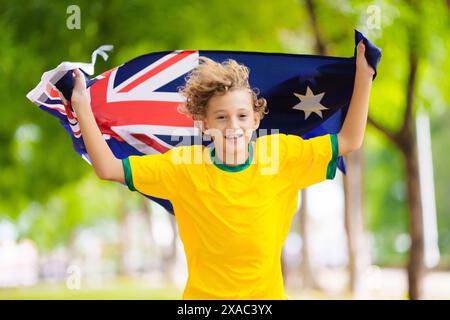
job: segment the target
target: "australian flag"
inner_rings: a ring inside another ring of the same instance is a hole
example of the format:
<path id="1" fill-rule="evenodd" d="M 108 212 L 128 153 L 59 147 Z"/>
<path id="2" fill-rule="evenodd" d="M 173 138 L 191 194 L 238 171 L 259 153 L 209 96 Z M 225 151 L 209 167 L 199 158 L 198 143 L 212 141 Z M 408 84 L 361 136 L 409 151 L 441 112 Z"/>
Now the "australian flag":
<path id="1" fill-rule="evenodd" d="M 191 119 L 179 112 L 179 107 L 185 100 L 176 90 L 184 84 L 186 75 L 199 64 L 198 56 L 205 56 L 217 62 L 232 58 L 250 69 L 250 86 L 260 90 L 260 96 L 266 98 L 269 112 L 261 121 L 259 133 L 275 130 L 282 133 L 299 135 L 306 139 L 330 133 L 339 133 L 347 112 L 352 94 L 355 76 L 356 57 L 337 57 L 259 52 L 178 50 L 152 53 L 138 57 L 91 79 L 86 75 L 93 75 L 96 56 L 101 55 L 106 61 L 111 46 L 103 46 L 92 53 L 92 63 L 64 62 L 54 69 L 44 73 L 38 86 L 28 93 L 27 97 L 40 108 L 58 118 L 61 124 L 72 138 L 74 150 L 90 163 L 76 116 L 70 104 L 73 86 L 72 69 L 80 68 L 85 74 L 93 113 L 105 140 L 116 157 L 121 159 L 131 155 L 163 153 L 176 146 L 195 143 L 200 132 Z M 366 47 L 366 59 L 376 72 L 382 51 L 355 29 L 355 46 L 362 39 Z M 173 214 L 173 209 L 170 201 L 145 195 L 158 203 Z M 338 167 L 345 173 L 345 164 L 341 156 Z"/>

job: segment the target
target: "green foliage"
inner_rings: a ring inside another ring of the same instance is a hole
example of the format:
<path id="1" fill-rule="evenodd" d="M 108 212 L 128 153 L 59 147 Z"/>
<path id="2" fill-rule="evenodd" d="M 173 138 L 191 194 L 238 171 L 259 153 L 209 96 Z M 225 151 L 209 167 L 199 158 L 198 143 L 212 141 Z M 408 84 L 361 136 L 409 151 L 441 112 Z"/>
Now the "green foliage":
<path id="1" fill-rule="evenodd" d="M 56 246 L 61 245 L 65 246 L 69 244 L 74 230 L 92 225 L 102 220 L 118 219 L 121 208 L 121 199 L 126 191 L 124 186 L 100 181 L 94 177 L 94 174 L 90 174 L 80 179 L 75 179 L 72 183 L 68 182 L 64 186 L 59 188 L 52 194 L 46 202 L 40 203 L 36 201 L 31 201 L 19 217 L 18 221 L 19 233 L 19 237 L 31 237 L 36 243 L 39 249 L 43 252 L 51 249 Z"/>

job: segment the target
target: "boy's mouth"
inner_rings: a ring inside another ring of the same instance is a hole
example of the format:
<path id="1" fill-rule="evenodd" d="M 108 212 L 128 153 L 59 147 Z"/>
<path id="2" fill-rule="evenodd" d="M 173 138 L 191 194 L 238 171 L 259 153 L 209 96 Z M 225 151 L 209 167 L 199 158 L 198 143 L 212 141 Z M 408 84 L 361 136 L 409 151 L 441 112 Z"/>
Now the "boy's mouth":
<path id="1" fill-rule="evenodd" d="M 225 138 L 226 140 L 231 141 L 235 141 L 243 137 L 243 133 L 239 133 L 241 134 L 234 134 L 226 135 Z"/>

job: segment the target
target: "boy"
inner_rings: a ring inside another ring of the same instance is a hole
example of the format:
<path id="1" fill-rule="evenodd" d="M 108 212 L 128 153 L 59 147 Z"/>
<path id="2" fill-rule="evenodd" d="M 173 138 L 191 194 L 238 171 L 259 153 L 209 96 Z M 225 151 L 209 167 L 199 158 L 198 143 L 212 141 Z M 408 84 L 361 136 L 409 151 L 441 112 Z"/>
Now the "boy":
<path id="1" fill-rule="evenodd" d="M 259 137 L 254 144 L 251 138 L 266 110 L 266 101 L 262 98 L 258 99 L 248 82 L 249 69 L 231 59 L 221 64 L 206 59 L 192 71 L 180 93 L 187 99 L 183 111 L 201 124 L 205 133 L 212 136 L 214 148 L 200 146 L 176 147 L 161 155 L 131 156 L 122 160 L 116 159 L 103 139 L 94 119 L 86 92 L 84 78 L 79 70 L 74 70 L 75 84 L 72 97 L 72 104 L 77 115 L 84 141 L 94 169 L 99 178 L 124 183 L 131 189 L 160 198 L 169 199 L 173 205 L 180 235 L 186 254 L 189 274 L 183 299 L 285 299 L 280 258 L 282 247 L 289 230 L 292 218 L 296 210 L 298 190 L 321 181 L 334 178 L 338 157 L 361 147 L 365 130 L 373 71 L 364 57 L 365 46 L 360 42 L 357 48 L 355 86 L 346 119 L 339 134 L 327 135 L 304 140 L 297 136 L 281 134 Z"/>

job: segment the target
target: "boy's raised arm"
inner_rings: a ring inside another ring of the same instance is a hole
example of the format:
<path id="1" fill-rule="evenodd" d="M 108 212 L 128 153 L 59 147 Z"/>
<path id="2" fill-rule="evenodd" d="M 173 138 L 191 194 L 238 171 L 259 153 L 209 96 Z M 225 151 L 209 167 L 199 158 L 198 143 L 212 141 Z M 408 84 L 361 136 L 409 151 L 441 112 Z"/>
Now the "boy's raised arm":
<path id="1" fill-rule="evenodd" d="M 86 85 L 84 77 L 80 70 L 76 69 L 74 72 L 74 87 L 71 100 L 74 109 L 76 113 L 85 145 L 95 172 L 100 179 L 116 181 L 124 183 L 124 172 L 121 160 L 116 158 L 103 138 L 101 133 L 98 127 L 91 109 L 89 99 L 86 90 Z"/>
<path id="2" fill-rule="evenodd" d="M 345 120 L 341 130 L 338 135 L 339 155 L 343 155 L 360 148 L 363 142 L 367 119 L 370 93 L 372 84 L 372 80 L 374 73 L 372 67 L 368 64 L 364 54 L 365 52 L 365 47 L 361 40 L 357 47 L 356 70 L 353 93 Z"/>

